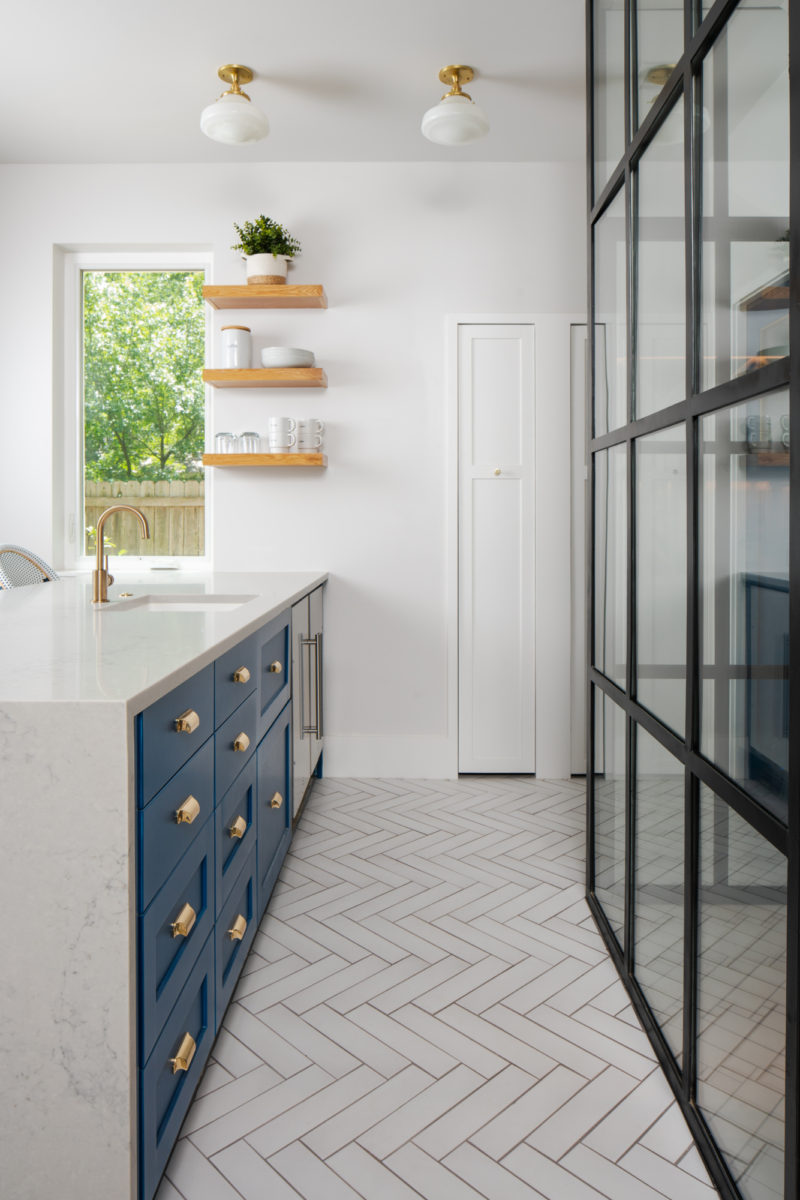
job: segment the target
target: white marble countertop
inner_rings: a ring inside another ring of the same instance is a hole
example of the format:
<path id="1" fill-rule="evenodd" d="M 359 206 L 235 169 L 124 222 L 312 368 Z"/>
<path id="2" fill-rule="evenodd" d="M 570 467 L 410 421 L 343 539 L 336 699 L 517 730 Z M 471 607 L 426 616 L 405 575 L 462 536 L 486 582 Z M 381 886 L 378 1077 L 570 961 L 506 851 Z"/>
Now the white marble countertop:
<path id="1" fill-rule="evenodd" d="M 123 702 L 131 713 L 138 712 L 327 579 L 326 572 L 226 573 L 170 572 L 168 580 L 161 572 L 145 571 L 120 577 L 109 590 L 110 604 L 91 604 L 91 573 L 77 574 L 52 583 L 0 591 L 0 702 Z M 141 602 L 144 596 L 168 598 L 211 595 L 247 599 L 235 607 L 222 605 L 215 612 L 210 605 L 195 611 L 189 602 L 154 611 Z M 134 593 L 130 600 L 120 599 L 120 592 Z"/>

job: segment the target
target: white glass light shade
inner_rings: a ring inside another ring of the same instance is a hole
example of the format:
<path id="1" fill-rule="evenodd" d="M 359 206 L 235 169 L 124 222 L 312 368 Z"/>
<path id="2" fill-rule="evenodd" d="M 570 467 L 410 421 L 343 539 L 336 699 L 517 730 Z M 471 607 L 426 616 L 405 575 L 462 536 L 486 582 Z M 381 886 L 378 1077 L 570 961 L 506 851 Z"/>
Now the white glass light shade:
<path id="1" fill-rule="evenodd" d="M 269 132 L 269 122 L 265 114 L 242 94 L 226 93 L 202 110 L 200 121 L 200 126 L 203 133 L 213 140 L 227 144 L 239 144 L 258 141 L 266 137 Z"/>
<path id="2" fill-rule="evenodd" d="M 485 136 L 489 129 L 489 122 L 482 109 L 466 96 L 454 94 L 446 96 L 424 114 L 421 126 L 422 133 L 428 140 L 441 145 L 458 145 L 468 143 Z"/>

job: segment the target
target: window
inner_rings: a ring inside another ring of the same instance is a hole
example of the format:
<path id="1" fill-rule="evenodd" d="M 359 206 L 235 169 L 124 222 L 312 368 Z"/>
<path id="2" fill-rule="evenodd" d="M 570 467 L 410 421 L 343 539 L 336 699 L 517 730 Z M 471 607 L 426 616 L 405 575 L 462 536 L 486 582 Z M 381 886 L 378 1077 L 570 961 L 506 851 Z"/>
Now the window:
<path id="1" fill-rule="evenodd" d="M 72 255 L 67 273 L 68 296 L 67 323 L 75 333 L 73 436 L 64 440 L 72 461 L 66 464 L 65 479 L 68 493 L 65 561 L 77 567 L 95 553 L 95 530 L 100 514 L 113 503 L 129 504 L 145 513 L 150 527 L 150 540 L 141 539 L 137 518 L 127 513 L 116 514 L 107 522 L 105 541 L 111 557 L 123 557 L 139 565 L 161 565 L 179 559 L 198 564 L 206 557 L 205 484 L 202 456 L 205 446 L 206 412 L 202 369 L 205 358 L 207 319 L 202 293 L 206 264 L 158 259 L 154 256 L 104 256 Z"/>

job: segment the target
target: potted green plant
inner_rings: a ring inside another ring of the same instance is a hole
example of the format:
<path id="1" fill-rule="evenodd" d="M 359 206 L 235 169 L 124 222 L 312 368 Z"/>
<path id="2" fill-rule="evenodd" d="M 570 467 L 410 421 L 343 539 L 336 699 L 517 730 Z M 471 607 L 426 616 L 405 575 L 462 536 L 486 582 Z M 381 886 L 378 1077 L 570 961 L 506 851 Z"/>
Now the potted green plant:
<path id="1" fill-rule="evenodd" d="M 247 280 L 248 284 L 285 284 L 289 260 L 301 251 L 300 244 L 283 226 L 262 214 L 254 221 L 246 221 L 241 225 L 234 223 L 234 228 L 240 240 L 231 248 L 242 253 L 246 261 Z"/>

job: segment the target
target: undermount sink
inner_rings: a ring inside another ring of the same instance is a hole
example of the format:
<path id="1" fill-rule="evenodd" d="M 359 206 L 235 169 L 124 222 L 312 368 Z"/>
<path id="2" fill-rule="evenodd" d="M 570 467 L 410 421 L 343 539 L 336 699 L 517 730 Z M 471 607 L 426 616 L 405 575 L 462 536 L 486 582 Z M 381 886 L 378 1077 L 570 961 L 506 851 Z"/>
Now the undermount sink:
<path id="1" fill-rule="evenodd" d="M 257 597 L 253 595 L 206 594 L 180 594 L 166 595 L 148 594 L 110 601 L 101 607 L 104 612 L 126 612 L 181 613 L 196 612 L 216 613 L 232 611 Z"/>

